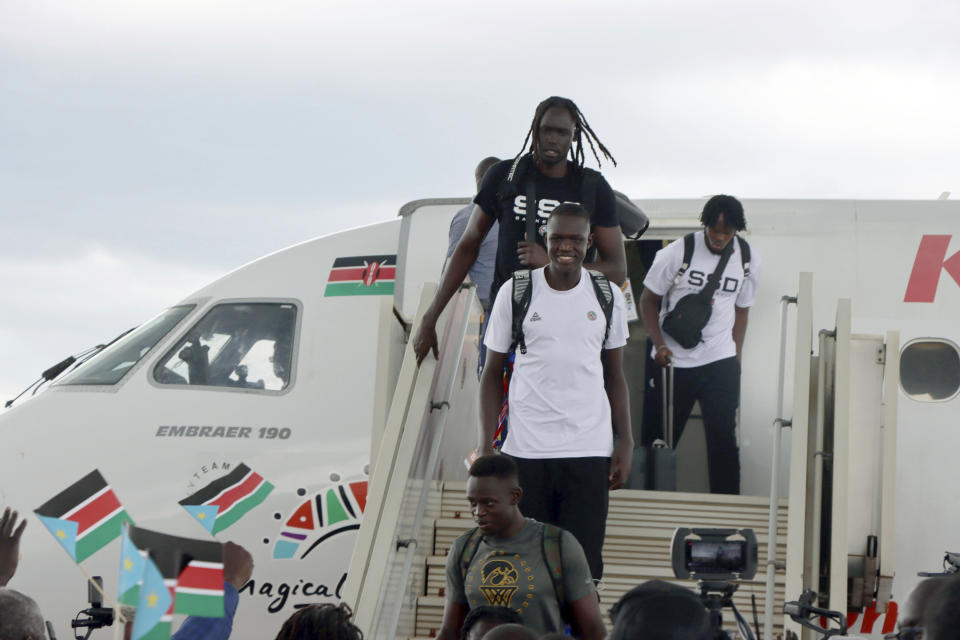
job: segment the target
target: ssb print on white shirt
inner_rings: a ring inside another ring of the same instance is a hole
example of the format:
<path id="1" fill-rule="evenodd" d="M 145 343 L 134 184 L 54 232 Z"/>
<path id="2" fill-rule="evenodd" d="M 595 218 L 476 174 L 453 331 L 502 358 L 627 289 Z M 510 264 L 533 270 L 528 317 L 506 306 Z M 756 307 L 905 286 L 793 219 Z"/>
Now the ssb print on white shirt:
<path id="1" fill-rule="evenodd" d="M 674 365 L 680 369 L 700 366 L 736 355 L 736 346 L 732 337 L 732 329 L 735 317 L 735 307 L 750 308 L 755 302 L 761 259 L 754 245 L 750 245 L 750 276 L 745 279 L 739 243 L 736 239 L 732 239 L 733 251 L 721 279 L 721 286 L 715 294 L 712 314 L 702 333 L 703 341 L 692 349 L 685 349 L 664 332 L 664 342 L 673 354 Z M 695 233 L 694 251 L 690 265 L 676 288 L 671 289 L 675 277 L 683 262 L 684 240 L 679 238 L 657 252 L 655 259 L 643 282 L 645 288 L 667 300 L 670 309 L 661 308 L 660 321 L 682 296 L 701 291 L 708 275 L 712 274 L 721 257 L 707 249 L 704 231 L 699 231 Z"/>
<path id="2" fill-rule="evenodd" d="M 531 280 L 532 298 L 523 326 L 527 354 L 517 352 L 513 375 L 510 385 L 509 432 L 503 452 L 525 458 L 544 458 L 610 456 L 613 448 L 611 413 L 603 381 L 603 370 L 600 354 L 606 327 L 605 318 L 588 273 L 582 269 L 579 285 L 568 291 L 557 291 L 548 286 L 542 268 L 533 270 Z M 488 348 L 501 353 L 509 352 L 512 335 L 512 280 L 508 280 L 500 289 L 493 307 L 484 342 Z M 619 348 L 626 344 L 628 334 L 623 293 L 613 285 L 614 307 L 609 337 L 605 344 L 607 349 Z"/>

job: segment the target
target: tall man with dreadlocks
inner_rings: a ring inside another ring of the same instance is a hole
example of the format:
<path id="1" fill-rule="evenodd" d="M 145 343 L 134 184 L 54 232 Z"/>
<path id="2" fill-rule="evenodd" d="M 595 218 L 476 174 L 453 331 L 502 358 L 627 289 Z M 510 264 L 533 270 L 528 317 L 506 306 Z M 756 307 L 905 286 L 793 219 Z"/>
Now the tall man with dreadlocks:
<path id="1" fill-rule="evenodd" d="M 582 203 L 591 212 L 591 231 L 598 256 L 595 261 L 583 263 L 584 268 L 602 271 L 613 283 L 622 284 L 626 277 L 626 261 L 613 192 L 606 180 L 584 167 L 585 151 L 582 144 L 585 137 L 598 164 L 600 160 L 597 151 L 616 165 L 616 161 L 596 135 L 575 103 L 567 98 L 553 96 L 539 103 L 521 150 L 516 158 L 498 163 L 488 170 L 474 199 L 476 206 L 465 231 L 443 274 L 438 292 L 424 316 L 413 343 L 419 364 L 431 349 L 437 357 L 436 321 L 476 260 L 481 243 L 495 221 L 500 221 L 499 241 L 494 278 L 490 292 L 480 292 L 493 301 L 501 285 L 517 270 L 525 267 L 534 269 L 546 266 L 548 262 L 542 231 L 550 212 L 562 202 Z M 538 233 L 533 238 L 526 238 L 527 195 L 533 186 Z"/>

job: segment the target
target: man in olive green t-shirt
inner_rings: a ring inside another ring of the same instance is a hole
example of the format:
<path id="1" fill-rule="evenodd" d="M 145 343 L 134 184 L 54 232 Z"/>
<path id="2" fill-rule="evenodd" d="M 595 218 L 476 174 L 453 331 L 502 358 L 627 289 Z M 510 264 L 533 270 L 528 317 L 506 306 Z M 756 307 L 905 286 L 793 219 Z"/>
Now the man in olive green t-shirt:
<path id="1" fill-rule="evenodd" d="M 470 608 L 486 605 L 510 607 L 522 615 L 524 625 L 542 633 L 562 630 L 561 603 L 567 609 L 569 620 L 577 637 L 583 640 L 599 640 L 606 636 L 595 589 L 583 550 L 573 535 L 566 531 L 561 532 L 559 541 L 564 601 L 560 603 L 544 557 L 543 542 L 543 524 L 523 516 L 518 507 L 523 492 L 518 484 L 516 464 L 508 456 L 489 455 L 478 458 L 471 467 L 467 487 L 467 496 L 475 522 L 482 535 L 464 576 L 460 558 L 472 532 L 459 536 L 448 554 L 446 568 L 446 601 L 442 627 L 437 640 L 456 640 L 463 621 Z"/>

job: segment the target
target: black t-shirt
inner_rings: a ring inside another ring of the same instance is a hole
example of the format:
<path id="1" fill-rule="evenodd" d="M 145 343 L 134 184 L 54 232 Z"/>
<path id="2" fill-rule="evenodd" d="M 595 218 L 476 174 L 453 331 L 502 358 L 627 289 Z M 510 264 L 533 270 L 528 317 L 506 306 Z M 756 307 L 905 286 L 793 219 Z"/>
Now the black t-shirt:
<path id="1" fill-rule="evenodd" d="M 499 240 L 494 278 L 488 299 L 493 300 L 502 284 L 511 277 L 514 271 L 524 268 L 517 256 L 518 241 L 523 240 L 526 230 L 526 193 L 525 182 L 518 185 L 518 194 L 511 202 L 497 198 L 497 193 L 514 160 L 504 160 L 494 165 L 486 173 L 474 201 L 486 213 L 499 221 Z M 549 213 L 563 202 L 582 203 L 581 188 L 581 170 L 569 162 L 567 175 L 562 178 L 552 178 L 545 176 L 534 166 L 529 166 L 527 179 L 534 179 L 538 211 L 538 243 L 545 246 L 543 235 Z M 598 182 L 594 211 L 591 220 L 593 226 L 608 227 L 618 226 L 613 191 L 602 175 Z"/>

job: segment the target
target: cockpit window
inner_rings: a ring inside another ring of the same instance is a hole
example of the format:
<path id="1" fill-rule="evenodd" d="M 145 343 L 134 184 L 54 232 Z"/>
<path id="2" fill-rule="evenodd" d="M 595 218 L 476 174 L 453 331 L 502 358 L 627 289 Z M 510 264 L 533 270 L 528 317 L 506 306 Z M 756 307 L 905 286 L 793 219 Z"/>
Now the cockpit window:
<path id="1" fill-rule="evenodd" d="M 960 354 L 956 345 L 949 341 L 940 339 L 924 338 L 909 342 L 901 351 L 900 364 L 900 380 L 902 389 L 911 399 L 923 402 L 949 401 L 960 392 Z"/>
<path id="2" fill-rule="evenodd" d="M 158 383 L 170 385 L 196 385 L 277 391 L 285 389 L 290 383 L 292 367 L 293 343 L 297 310 L 295 305 L 287 303 L 230 303 L 215 306 L 163 357 L 154 369 L 154 378 Z"/>
<path id="3" fill-rule="evenodd" d="M 182 305 L 168 309 L 122 338 L 59 382 L 60 385 L 114 385 L 192 310 L 195 305 Z"/>

